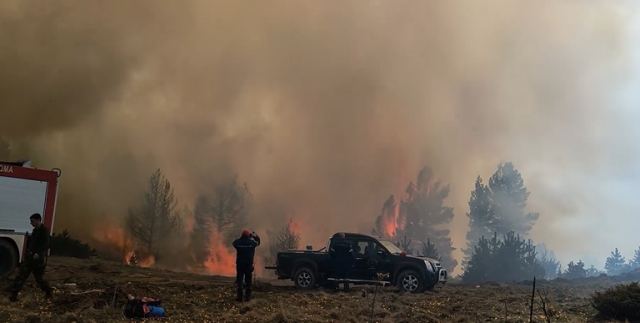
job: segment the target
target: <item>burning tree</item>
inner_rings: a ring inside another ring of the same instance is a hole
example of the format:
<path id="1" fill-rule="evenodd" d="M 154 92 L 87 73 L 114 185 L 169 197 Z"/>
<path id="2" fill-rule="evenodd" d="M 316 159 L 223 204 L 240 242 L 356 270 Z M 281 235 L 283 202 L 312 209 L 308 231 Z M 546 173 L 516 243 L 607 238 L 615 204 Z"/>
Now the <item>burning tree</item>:
<path id="1" fill-rule="evenodd" d="M 194 224 L 189 245 L 189 249 L 195 263 L 203 263 L 207 258 L 209 254 L 209 246 L 210 236 L 213 226 L 213 219 L 210 210 L 210 203 L 205 196 L 199 196 L 196 201 L 194 211 Z"/>
<path id="2" fill-rule="evenodd" d="M 214 223 L 217 231 L 224 235 L 225 241 L 231 242 L 239 233 L 246 224 L 251 200 L 251 194 L 246 184 L 239 184 L 236 177 L 217 186 L 212 196 L 210 205 Z"/>
<path id="3" fill-rule="evenodd" d="M 383 237 L 387 238 L 392 239 L 397 237 L 397 232 L 399 228 L 403 227 L 403 223 L 399 223 L 399 214 L 398 203 L 397 203 L 394 195 L 390 195 L 384 203 L 382 208 L 381 213 L 376 220 L 376 225 L 373 230 L 373 234 Z"/>
<path id="4" fill-rule="evenodd" d="M 196 199 L 194 211 L 194 225 L 189 244 L 193 263 L 203 265 L 211 272 L 219 274 L 226 274 L 233 269 L 231 258 L 233 258 L 231 243 L 239 234 L 246 224 L 246 220 L 249 212 L 251 197 L 247 184 L 239 184 L 235 176 L 216 185 L 210 193 L 201 195 Z"/>
<path id="5" fill-rule="evenodd" d="M 299 249 L 300 236 L 298 232 L 296 232 L 295 225 L 291 219 L 288 223 L 279 230 L 275 232 L 269 232 L 271 242 L 269 248 L 269 259 L 266 261 L 273 264 L 277 258 L 277 252 L 293 249 Z"/>
<path id="6" fill-rule="evenodd" d="M 452 271 L 458 262 L 452 257 L 453 248 L 448 225 L 453 217 L 453 209 L 444 205 L 444 201 L 448 196 L 450 188 L 436 180 L 431 170 L 425 167 L 419 173 L 415 183 L 411 183 L 407 186 L 405 199 L 398 205 L 393 195 L 385 202 L 381 213 L 376 222 L 375 232 L 387 238 L 396 239 L 404 236 L 415 243 L 423 243 L 427 241 L 434 244 L 441 257 L 441 261 L 444 267 Z M 419 250 L 421 246 L 407 246 L 406 249 Z"/>
<path id="7" fill-rule="evenodd" d="M 470 211 L 467 215 L 470 219 L 470 230 L 467 234 L 467 239 L 469 246 L 465 251 L 468 257 L 473 248 L 471 244 L 477 242 L 482 236 L 487 237 L 495 233 L 502 235 L 513 232 L 524 237 L 528 236 L 530 230 L 540 215 L 536 213 L 526 213 L 525 208 L 529 193 L 525 186 L 521 175 L 514 167 L 512 163 L 505 163 L 499 165 L 496 171 L 491 177 L 488 184 L 483 184 L 481 176 L 476 179 L 475 188 L 471 193 L 469 204 Z"/>
<path id="8" fill-rule="evenodd" d="M 144 194 L 142 204 L 139 208 L 134 208 L 130 209 L 126 222 L 127 227 L 135 244 L 136 250 L 144 254 L 152 256 L 159 260 L 160 251 L 172 244 L 176 234 L 180 232 L 181 224 L 179 215 L 176 211 L 177 201 L 170 183 L 158 168 L 149 179 L 147 190 Z"/>

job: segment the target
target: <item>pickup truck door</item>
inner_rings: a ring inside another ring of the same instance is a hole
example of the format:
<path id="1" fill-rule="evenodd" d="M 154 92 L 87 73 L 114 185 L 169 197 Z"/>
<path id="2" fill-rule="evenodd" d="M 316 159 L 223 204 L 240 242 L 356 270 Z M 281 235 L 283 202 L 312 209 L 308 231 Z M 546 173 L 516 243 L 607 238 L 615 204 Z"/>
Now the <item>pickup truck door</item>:
<path id="1" fill-rule="evenodd" d="M 370 274 L 369 265 L 369 256 L 367 253 L 370 242 L 369 240 L 352 240 L 352 247 L 354 259 L 354 267 L 352 272 L 349 278 L 354 279 L 363 280 L 367 280 L 371 278 Z"/>
<path id="2" fill-rule="evenodd" d="M 374 280 L 378 280 L 378 274 L 390 274 L 383 280 L 390 280 L 393 269 L 393 261 L 392 256 L 379 242 L 375 241 L 371 241 L 368 251 L 369 257 L 369 267 L 368 269 L 369 279 Z"/>

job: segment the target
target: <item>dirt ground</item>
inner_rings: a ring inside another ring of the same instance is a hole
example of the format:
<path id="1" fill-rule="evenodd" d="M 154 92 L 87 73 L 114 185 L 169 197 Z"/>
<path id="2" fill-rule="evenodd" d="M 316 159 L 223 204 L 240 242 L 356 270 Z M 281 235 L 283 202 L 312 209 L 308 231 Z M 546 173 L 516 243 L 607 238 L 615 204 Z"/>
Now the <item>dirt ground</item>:
<path id="1" fill-rule="evenodd" d="M 0 299 L 0 322 L 111 322 L 126 321 L 121 312 L 125 299 L 125 293 L 161 298 L 168 315 L 166 321 L 179 322 L 460 322 L 495 321 L 521 322 L 528 321 L 531 283 L 466 285 L 453 283 L 422 294 L 404 294 L 390 287 L 381 289 L 376 295 L 373 287 L 357 287 L 348 292 L 337 292 L 328 290 L 300 291 L 285 281 L 258 280 L 254 289 L 254 299 L 247 303 L 235 303 L 233 281 L 229 278 L 132 267 L 113 262 L 97 259 L 84 260 L 71 258 L 51 257 L 46 276 L 56 290 L 51 301 L 46 300 L 31 277 L 17 303 L 10 303 L 5 294 Z M 590 305 L 588 296 L 596 290 L 602 290 L 617 283 L 605 277 L 570 282 L 558 280 L 538 283 L 539 290 L 545 295 L 547 314 L 553 322 L 564 321 L 574 322 L 595 321 L 595 312 Z M 540 299 L 537 295 L 533 318 L 540 323 L 545 321 Z M 10 282 L 5 279 L 2 283 L 4 288 Z M 377 299 L 372 313 L 373 296 Z"/>

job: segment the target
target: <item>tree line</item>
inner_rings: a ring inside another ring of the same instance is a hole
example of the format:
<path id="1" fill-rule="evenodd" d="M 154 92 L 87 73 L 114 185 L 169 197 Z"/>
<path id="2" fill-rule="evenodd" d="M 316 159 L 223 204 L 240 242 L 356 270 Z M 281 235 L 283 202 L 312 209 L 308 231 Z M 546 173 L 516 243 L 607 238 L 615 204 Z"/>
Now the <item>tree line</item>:
<path id="1" fill-rule="evenodd" d="M 253 199 L 247 184 L 239 182 L 235 176 L 213 184 L 208 191 L 199 195 L 194 202 L 194 208 L 192 212 L 187 209 L 180 208 L 172 184 L 158 168 L 150 177 L 138 206 L 131 207 L 125 221 L 125 226 L 133 243 L 134 250 L 140 256 L 153 256 L 157 263 L 175 266 L 178 264 L 192 268 L 197 267 L 207 260 L 213 248 L 225 247 L 231 249 L 231 243 L 247 225 L 248 218 L 251 211 Z M 300 238 L 297 232 L 293 232 L 290 225 L 284 225 L 269 234 L 271 244 L 268 248 L 272 254 L 280 250 L 297 248 Z M 188 217 L 187 213 L 192 213 L 193 224 L 187 229 L 184 222 Z M 266 258 L 273 258 L 273 255 L 267 255 Z M 217 237 L 218 241 L 211 241 Z"/>
<path id="2" fill-rule="evenodd" d="M 528 237 L 540 214 L 527 210 L 527 202 L 530 194 L 519 171 L 510 162 L 500 164 L 486 182 L 478 175 L 468 202 L 469 229 L 466 236 L 468 244 L 462 250 L 464 255 L 462 280 L 466 282 L 527 280 L 534 276 L 547 279 L 597 276 L 603 273 L 592 266 L 587 269 L 581 260 L 569 262 L 564 269 L 552 251 L 542 244 L 537 245 Z M 241 183 L 234 177 L 218 182 L 195 199 L 193 212 L 180 208 L 171 184 L 159 169 L 150 176 L 140 204 L 131 208 L 126 219 L 126 226 L 139 255 L 153 255 L 159 264 L 177 259 L 184 264 L 202 264 L 210 253 L 212 233 L 221 236 L 223 245 L 230 247 L 230 243 L 247 224 L 253 199 L 247 184 Z M 454 209 L 445 204 L 450 190 L 448 185 L 440 182 L 429 168 L 425 167 L 418 174 L 415 180 L 407 184 L 403 197 L 398 201 L 393 194 L 386 200 L 374 223 L 373 233 L 393 241 L 409 254 L 439 259 L 444 267 L 452 271 L 459 264 L 452 254 L 455 249 L 452 245 L 449 227 L 454 215 Z M 274 262 L 278 251 L 299 248 L 300 237 L 289 221 L 267 231 L 269 244 L 264 255 L 267 262 Z M 616 275 L 640 268 L 640 247 L 628 262 L 616 248 L 605 262 L 606 274 Z M 193 224 L 188 229 L 185 225 L 185 213 L 192 213 Z"/>
<path id="3" fill-rule="evenodd" d="M 470 195 L 468 216 L 470 225 L 467 235 L 467 246 L 462 250 L 465 255 L 463 263 L 465 280 L 474 281 L 485 279 L 517 279 L 533 273 L 540 274 L 546 271 L 555 258 L 551 259 L 551 253 L 547 253 L 541 260 L 532 241 L 526 239 L 540 214 L 525 211 L 529 194 L 521 175 L 511 163 L 501 163 L 486 184 L 480 176 L 476 178 L 474 188 Z M 380 213 L 377 217 L 373 233 L 394 240 L 406 253 L 439 259 L 445 268 L 451 271 L 458 265 L 452 254 L 455 249 L 452 245 L 449 227 L 454 215 L 453 208 L 446 205 L 445 201 L 449 194 L 449 186 L 438 181 L 431 170 L 425 167 L 419 172 L 415 182 L 410 182 L 405 191 L 405 196 L 398 203 L 393 195 L 386 200 Z M 389 225 L 395 226 L 395 230 L 388 230 Z"/>

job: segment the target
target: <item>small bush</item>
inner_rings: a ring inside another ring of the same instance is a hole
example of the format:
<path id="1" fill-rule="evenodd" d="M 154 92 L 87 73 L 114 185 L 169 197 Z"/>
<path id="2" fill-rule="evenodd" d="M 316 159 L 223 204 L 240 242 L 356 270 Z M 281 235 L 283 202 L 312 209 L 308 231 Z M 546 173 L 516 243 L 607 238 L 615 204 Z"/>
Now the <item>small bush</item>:
<path id="1" fill-rule="evenodd" d="M 628 285 L 620 285 L 602 292 L 596 292 L 592 297 L 592 304 L 602 318 L 621 320 L 640 320 L 640 287 L 637 282 L 635 282 Z"/>
<path id="2" fill-rule="evenodd" d="M 88 244 L 82 242 L 70 236 L 68 231 L 64 230 L 61 234 L 53 234 L 50 241 L 50 249 L 52 255 L 61 256 L 73 257 L 80 258 L 88 258 L 95 255 L 95 250 L 91 248 Z"/>

